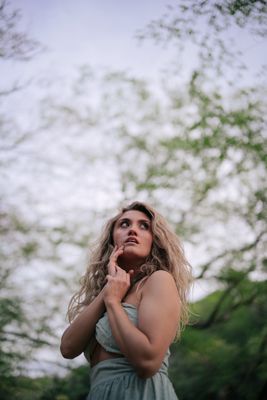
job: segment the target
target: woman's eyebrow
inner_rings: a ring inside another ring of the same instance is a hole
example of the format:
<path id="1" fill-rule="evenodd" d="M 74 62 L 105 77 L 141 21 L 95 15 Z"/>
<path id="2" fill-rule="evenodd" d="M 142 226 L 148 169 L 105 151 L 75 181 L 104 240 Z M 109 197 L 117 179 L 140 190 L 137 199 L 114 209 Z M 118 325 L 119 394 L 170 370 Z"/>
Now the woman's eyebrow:
<path id="1" fill-rule="evenodd" d="M 131 222 L 132 220 L 132 219 L 125 217 L 123 217 L 119 219 L 118 222 Z M 148 219 L 140 219 L 138 220 L 139 224 L 141 222 L 145 222 L 150 224 L 152 222 Z"/>
<path id="2" fill-rule="evenodd" d="M 141 219 L 137 221 L 140 222 L 145 222 L 150 224 L 152 222 L 148 219 Z"/>
<path id="3" fill-rule="evenodd" d="M 123 217 L 119 219 L 118 218 L 118 222 L 124 221 L 128 221 L 126 222 L 131 221 L 129 218 Z"/>
<path id="4" fill-rule="evenodd" d="M 119 225 L 120 223 L 125 222 L 129 223 L 132 221 L 128 218 L 123 217 L 121 218 L 120 218 L 117 220 L 115 225 Z"/>

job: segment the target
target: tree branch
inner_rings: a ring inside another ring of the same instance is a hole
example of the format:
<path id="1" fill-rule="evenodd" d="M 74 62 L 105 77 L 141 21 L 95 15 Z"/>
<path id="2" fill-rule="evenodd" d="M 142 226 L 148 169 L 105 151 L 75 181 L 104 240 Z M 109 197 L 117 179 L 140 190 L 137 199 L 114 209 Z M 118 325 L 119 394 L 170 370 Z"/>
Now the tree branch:
<path id="1" fill-rule="evenodd" d="M 251 250 L 253 248 L 257 245 L 261 238 L 266 232 L 262 231 L 255 239 L 252 243 L 248 244 L 245 245 L 238 249 L 233 249 L 227 250 L 215 256 L 209 261 L 201 266 L 201 273 L 194 279 L 200 279 L 204 278 L 205 273 L 206 273 L 213 263 L 223 258 L 227 255 L 231 254 L 233 255 Z"/>

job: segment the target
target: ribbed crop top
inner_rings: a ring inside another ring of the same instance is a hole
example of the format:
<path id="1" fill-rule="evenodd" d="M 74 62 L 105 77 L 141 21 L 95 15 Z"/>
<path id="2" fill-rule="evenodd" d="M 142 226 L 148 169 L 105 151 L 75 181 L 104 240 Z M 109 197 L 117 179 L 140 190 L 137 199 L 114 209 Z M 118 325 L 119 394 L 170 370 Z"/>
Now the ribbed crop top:
<path id="1" fill-rule="evenodd" d="M 96 325 L 95 334 L 95 338 L 98 343 L 108 352 L 119 354 L 123 355 L 116 342 L 112 334 L 108 318 L 107 312 L 106 311 L 102 317 L 99 320 Z M 128 303 L 122 303 L 122 305 L 129 318 L 134 325 L 137 326 L 138 318 L 137 308 L 135 306 Z M 169 348 L 162 363 L 168 366 L 168 360 L 170 353 Z M 85 352 L 85 356 L 89 361 L 89 355 L 91 351 L 90 343 Z"/>

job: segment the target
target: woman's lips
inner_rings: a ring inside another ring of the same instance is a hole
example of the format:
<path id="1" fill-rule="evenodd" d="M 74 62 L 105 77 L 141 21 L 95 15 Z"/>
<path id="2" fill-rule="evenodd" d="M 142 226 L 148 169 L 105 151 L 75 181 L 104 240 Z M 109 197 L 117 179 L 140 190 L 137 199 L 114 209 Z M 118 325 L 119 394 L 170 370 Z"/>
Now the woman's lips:
<path id="1" fill-rule="evenodd" d="M 125 242 L 125 244 L 133 243 L 134 244 L 138 244 L 138 242 L 136 238 L 134 237 L 129 237 Z"/>

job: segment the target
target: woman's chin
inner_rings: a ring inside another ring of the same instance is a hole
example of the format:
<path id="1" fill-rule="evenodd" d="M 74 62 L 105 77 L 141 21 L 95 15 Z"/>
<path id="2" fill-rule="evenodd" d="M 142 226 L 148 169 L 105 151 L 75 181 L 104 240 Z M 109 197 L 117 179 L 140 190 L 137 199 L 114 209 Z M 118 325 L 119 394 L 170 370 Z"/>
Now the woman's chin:
<path id="1" fill-rule="evenodd" d="M 124 250 L 123 254 L 118 258 L 119 265 L 121 265 L 129 267 L 129 269 L 140 266 L 145 261 L 146 257 L 145 257 L 138 252 L 134 247 L 127 246 Z"/>

